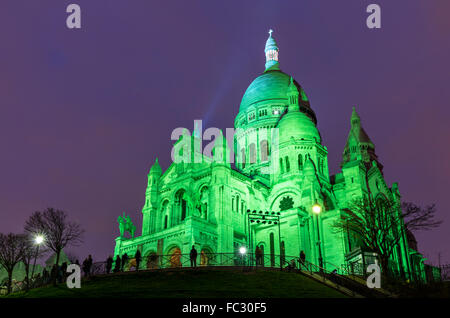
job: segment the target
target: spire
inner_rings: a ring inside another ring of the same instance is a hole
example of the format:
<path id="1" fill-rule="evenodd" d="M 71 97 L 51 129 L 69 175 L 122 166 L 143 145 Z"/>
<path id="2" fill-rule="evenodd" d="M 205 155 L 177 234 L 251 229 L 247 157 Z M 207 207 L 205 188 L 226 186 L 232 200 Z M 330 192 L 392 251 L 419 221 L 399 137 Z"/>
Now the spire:
<path id="1" fill-rule="evenodd" d="M 343 154 L 343 158 L 341 163 L 341 167 L 347 163 L 353 161 L 359 160 L 363 162 L 368 167 L 370 167 L 374 161 L 381 171 L 382 171 L 383 166 L 379 163 L 378 158 L 375 152 L 375 147 L 373 143 L 370 138 L 361 125 L 361 121 L 360 117 L 356 111 L 354 106 L 352 110 L 351 121 L 351 127 L 350 132 L 348 136 L 346 145 Z"/>
<path id="2" fill-rule="evenodd" d="M 355 106 L 353 106 L 352 110 L 351 121 L 351 125 L 352 129 L 355 128 L 360 128 L 360 116 L 357 114 Z"/>
<path id="3" fill-rule="evenodd" d="M 273 37 L 272 36 L 273 31 L 271 28 L 269 31 L 269 37 L 266 42 L 265 49 L 266 62 L 265 65 L 266 71 L 276 69 L 274 70 L 279 70 L 278 55 L 279 50 L 277 45 Z"/>
<path id="4" fill-rule="evenodd" d="M 294 111 L 299 111 L 299 92 L 294 82 L 292 77 L 290 77 L 290 83 L 289 85 L 287 94 L 289 102 L 289 106 L 288 110 L 289 112 Z"/>
<path id="5" fill-rule="evenodd" d="M 156 158 L 155 162 L 152 166 L 150 170 L 150 174 L 159 174 L 157 175 L 161 174 L 162 170 L 159 164 L 158 158 Z"/>

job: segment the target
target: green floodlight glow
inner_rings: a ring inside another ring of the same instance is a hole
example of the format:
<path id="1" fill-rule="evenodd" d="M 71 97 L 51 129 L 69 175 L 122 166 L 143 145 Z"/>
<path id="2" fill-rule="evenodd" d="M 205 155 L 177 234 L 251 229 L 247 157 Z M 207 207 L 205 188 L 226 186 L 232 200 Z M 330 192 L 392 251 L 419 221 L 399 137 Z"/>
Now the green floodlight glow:
<path id="1" fill-rule="evenodd" d="M 245 247 L 240 247 L 239 251 L 241 255 L 242 253 L 242 255 L 246 254 L 247 250 Z"/>
<path id="2" fill-rule="evenodd" d="M 385 182 L 382 172 L 382 165 L 377 160 L 374 145 L 362 127 L 360 118 L 354 108 L 350 120 L 351 125 L 339 170 L 331 177 L 328 167 L 328 151 L 319 134 L 316 116 L 301 85 L 286 73 L 280 71 L 278 60 L 278 47 L 271 33 L 266 46 L 266 71 L 254 79 L 243 96 L 234 123 L 234 138 L 223 138 L 224 144 L 219 143 L 212 148 L 236 161 L 226 163 L 201 157 L 202 153 L 206 154 L 202 146 L 203 130 L 194 122 L 196 128 L 192 137 L 185 131 L 174 148 L 174 153 L 181 151 L 184 159 L 163 172 L 157 160 L 150 169 L 142 215 L 142 236 L 128 238 L 122 235 L 128 231 L 119 220 L 119 235 L 115 243 L 114 256 L 135 253 L 138 246 L 142 246 L 142 250 L 165 255 L 176 253 L 188 254 L 194 236 L 201 246 L 208 246 L 211 253 L 239 253 L 240 246 L 246 244 L 245 253 L 252 255 L 256 244 L 265 246 L 267 255 L 298 255 L 302 250 L 312 264 L 320 265 L 323 260 L 333 270 L 335 265 L 364 264 L 364 251 L 348 254 L 358 249 L 363 242 L 355 238 L 350 229 L 335 231 L 333 224 L 345 214 L 345 207 L 351 207 L 354 198 L 365 196 L 369 187 L 374 198 L 380 194 L 389 198 L 398 198 L 400 193 L 396 182 L 390 188 Z M 418 254 L 411 254 L 402 222 L 402 239 L 396 244 L 394 253 L 395 259 L 391 269 L 411 277 L 419 268 Z M 35 248 L 40 248 L 33 235 L 30 239 Z M 172 236 L 184 231 L 190 235 Z M 191 181 L 187 190 L 185 177 Z M 234 157 L 227 151 L 234 149 Z M 199 158 L 201 165 L 194 162 Z M 210 172 L 204 173 L 206 166 Z M 375 173 L 367 173 L 371 168 Z M 264 209 L 260 211 L 249 207 Z M 353 255 L 348 260 L 346 255 Z"/>

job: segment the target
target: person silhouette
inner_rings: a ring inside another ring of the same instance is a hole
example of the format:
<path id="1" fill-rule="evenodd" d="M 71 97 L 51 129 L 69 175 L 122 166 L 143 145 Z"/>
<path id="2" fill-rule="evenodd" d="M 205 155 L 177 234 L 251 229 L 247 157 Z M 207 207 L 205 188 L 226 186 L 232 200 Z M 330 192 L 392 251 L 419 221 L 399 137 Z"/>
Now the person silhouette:
<path id="1" fill-rule="evenodd" d="M 112 256 L 109 256 L 106 261 L 106 274 L 109 274 L 112 268 L 113 259 Z"/>
<path id="2" fill-rule="evenodd" d="M 139 249 L 136 252 L 135 256 L 136 266 L 136 271 L 140 270 L 139 269 L 140 264 L 141 260 L 141 253 Z"/>
<path id="3" fill-rule="evenodd" d="M 305 265 L 306 257 L 306 256 L 303 250 L 300 252 L 299 259 L 299 269 L 302 270 L 302 266 L 307 266 Z"/>
<path id="4" fill-rule="evenodd" d="M 125 269 L 125 265 L 127 265 L 128 261 L 128 256 L 126 252 L 125 254 L 123 254 L 122 258 L 121 267 L 121 271 L 124 271 Z"/>
<path id="5" fill-rule="evenodd" d="M 116 256 L 114 271 L 113 269 L 114 274 L 115 273 L 119 272 L 121 269 L 121 259 L 119 255 Z"/>
<path id="6" fill-rule="evenodd" d="M 194 245 L 193 245 L 191 250 L 190 253 L 190 259 L 191 267 L 196 267 L 197 250 L 196 250 Z"/>

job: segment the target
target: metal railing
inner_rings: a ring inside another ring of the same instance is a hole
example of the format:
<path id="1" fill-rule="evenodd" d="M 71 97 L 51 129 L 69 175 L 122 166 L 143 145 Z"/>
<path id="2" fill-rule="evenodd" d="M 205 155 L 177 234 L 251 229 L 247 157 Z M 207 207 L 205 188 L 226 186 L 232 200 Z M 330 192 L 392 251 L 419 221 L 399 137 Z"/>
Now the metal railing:
<path id="1" fill-rule="evenodd" d="M 239 253 L 200 253 L 196 259 L 195 267 L 237 267 L 245 269 L 256 269 L 261 268 L 277 270 L 300 272 L 344 292 L 349 293 L 354 296 L 356 293 L 361 294 L 368 293 L 365 291 L 361 292 L 363 287 L 361 283 L 349 278 L 350 272 L 346 269 L 342 267 L 338 267 L 328 262 L 324 264 L 328 269 L 321 267 L 306 260 L 303 261 L 298 257 L 284 255 L 266 254 L 258 256 L 248 253 L 243 254 Z M 139 270 L 153 270 L 185 268 L 193 268 L 193 264 L 189 254 L 179 254 L 175 253 L 170 255 L 160 255 L 152 254 L 141 259 L 139 266 Z M 117 268 L 115 260 L 109 267 L 107 262 L 96 262 L 92 264 L 89 273 L 84 273 L 82 267 L 81 272 L 84 277 L 89 276 L 102 275 L 111 273 L 135 271 L 137 266 L 135 258 L 130 258 L 123 265 L 121 261 Z M 38 287 L 50 284 L 52 280 L 51 276 L 43 277 L 39 276 L 30 281 L 30 288 Z M 19 284 L 21 288 L 16 287 L 16 291 L 22 289 L 23 291 L 23 284 Z"/>

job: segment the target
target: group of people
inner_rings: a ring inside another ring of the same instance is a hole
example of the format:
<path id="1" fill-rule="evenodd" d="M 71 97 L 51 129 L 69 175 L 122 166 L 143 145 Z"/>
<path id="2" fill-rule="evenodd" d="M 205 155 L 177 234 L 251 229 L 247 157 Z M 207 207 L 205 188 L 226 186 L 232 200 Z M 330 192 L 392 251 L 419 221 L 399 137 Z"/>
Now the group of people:
<path id="1" fill-rule="evenodd" d="M 117 255 L 115 261 L 113 260 L 112 256 L 109 256 L 106 261 L 106 266 L 105 271 L 108 275 L 111 271 L 114 273 L 121 272 L 125 270 L 127 270 L 134 266 L 136 271 L 138 271 L 139 270 L 142 259 L 141 253 L 139 249 L 138 249 L 134 257 L 134 262 L 130 263 L 129 261 L 129 257 L 127 253 L 124 253 L 121 258 L 120 255 Z M 113 262 L 114 264 L 114 269 L 113 266 Z"/>
<path id="2" fill-rule="evenodd" d="M 112 272 L 115 273 L 130 270 L 133 266 L 137 272 L 140 267 L 140 265 L 142 258 L 140 250 L 137 250 L 133 260 L 132 258 L 131 262 L 126 252 L 121 256 L 117 255 L 114 262 L 113 257 L 109 256 L 106 261 L 106 265 L 105 272 L 108 274 Z M 263 250 L 261 246 L 257 246 L 255 250 L 255 257 L 257 266 L 263 266 Z M 197 259 L 198 253 L 194 244 L 191 249 L 189 254 L 191 267 L 197 267 Z M 306 256 L 303 250 L 300 253 L 298 261 L 300 271 L 304 267 L 306 267 Z M 291 260 L 288 264 L 286 268 L 289 269 L 295 269 L 296 267 L 295 260 Z M 113 262 L 115 267 L 113 269 Z"/>
<path id="3" fill-rule="evenodd" d="M 263 260 L 263 247 L 257 246 L 256 245 L 255 252 L 255 256 L 256 266 L 262 266 L 264 265 Z M 299 255 L 298 264 L 299 262 L 299 269 L 301 270 L 303 269 L 301 268 L 306 266 L 306 256 L 303 250 L 302 250 Z M 288 264 L 286 268 L 289 270 L 297 268 L 296 267 L 295 261 L 293 258 Z"/>

